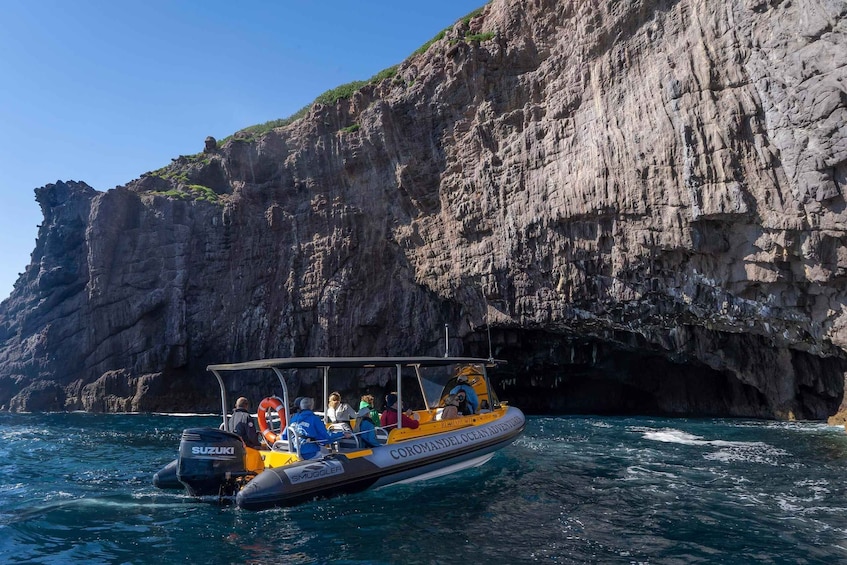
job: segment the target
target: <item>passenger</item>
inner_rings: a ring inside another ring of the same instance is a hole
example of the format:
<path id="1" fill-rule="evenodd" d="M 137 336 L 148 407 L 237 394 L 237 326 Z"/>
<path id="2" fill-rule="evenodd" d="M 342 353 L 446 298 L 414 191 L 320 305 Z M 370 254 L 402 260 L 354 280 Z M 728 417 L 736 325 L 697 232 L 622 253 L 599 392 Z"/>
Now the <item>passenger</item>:
<path id="1" fill-rule="evenodd" d="M 303 398 L 300 403 L 300 412 L 292 418 L 292 423 L 295 427 L 297 437 L 300 441 L 300 455 L 303 460 L 317 457 L 321 451 L 319 446 L 336 441 L 342 438 L 349 438 L 353 435 L 349 432 L 341 432 L 329 433 L 322 419 L 313 412 L 314 404 L 314 398 Z"/>
<path id="2" fill-rule="evenodd" d="M 374 404 L 374 396 L 370 394 L 366 394 L 361 397 L 359 409 L 366 407 L 370 409 L 370 418 L 372 422 L 375 426 L 380 426 L 380 416 L 379 412 L 375 409 Z"/>
<path id="3" fill-rule="evenodd" d="M 357 434 L 362 444 L 367 447 L 378 447 L 382 444 L 378 442 L 375 431 L 375 426 L 371 418 L 371 409 L 367 406 L 363 406 L 358 413 L 359 422 Z"/>
<path id="4" fill-rule="evenodd" d="M 287 424 L 290 426 L 294 421 L 294 417 L 299 413 L 300 409 L 300 404 L 303 398 L 304 397 L 296 397 L 293 404 L 292 408 L 290 409 L 290 413 L 291 421 Z M 285 428 L 281 430 L 280 439 L 288 441 L 288 425 Z"/>
<path id="5" fill-rule="evenodd" d="M 339 392 L 334 392 L 330 394 L 328 401 L 328 406 L 326 411 L 326 415 L 330 422 L 334 424 L 343 424 L 347 430 L 351 430 L 351 420 L 355 420 L 356 416 L 356 412 L 347 404 L 341 402 L 341 396 Z"/>
<path id="6" fill-rule="evenodd" d="M 478 397 L 472 386 L 469 383 L 467 375 L 459 375 L 457 378 L 457 385 L 452 388 L 449 394 L 457 394 L 461 391 L 464 391 L 468 407 L 470 412 L 462 412 L 467 415 L 475 413 L 479 404 Z"/>
<path id="7" fill-rule="evenodd" d="M 262 446 L 258 432 L 249 411 L 250 407 L 250 401 L 245 397 L 239 397 L 236 402 L 235 407 L 230 422 L 230 431 L 240 436 L 246 445 L 254 449 L 258 449 Z"/>
<path id="8" fill-rule="evenodd" d="M 474 411 L 470 403 L 464 390 L 461 390 L 455 394 L 455 401 L 459 415 L 463 415 L 465 416 L 474 414 Z"/>
<path id="9" fill-rule="evenodd" d="M 382 427 L 396 426 L 398 422 L 397 416 L 398 400 L 397 395 L 393 393 L 386 396 L 386 408 L 380 418 Z M 419 427 L 419 420 L 411 418 L 415 413 L 411 410 L 406 410 L 402 415 L 402 427 L 406 428 L 415 429 Z M 399 406 L 402 408 L 402 401 Z"/>
<path id="10" fill-rule="evenodd" d="M 445 399 L 445 405 L 440 415 L 440 419 L 443 420 L 455 418 L 459 417 L 458 403 L 455 395 L 450 394 Z"/>

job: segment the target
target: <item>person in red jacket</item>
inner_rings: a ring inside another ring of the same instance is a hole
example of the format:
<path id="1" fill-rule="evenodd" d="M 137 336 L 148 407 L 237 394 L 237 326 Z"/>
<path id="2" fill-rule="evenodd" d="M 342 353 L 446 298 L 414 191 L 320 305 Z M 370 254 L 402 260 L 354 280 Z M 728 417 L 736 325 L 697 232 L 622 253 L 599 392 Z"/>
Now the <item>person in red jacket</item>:
<path id="1" fill-rule="evenodd" d="M 380 417 L 380 422 L 382 427 L 392 427 L 397 425 L 398 421 L 397 417 L 398 401 L 397 395 L 392 393 L 386 397 L 386 408 Z M 419 425 L 419 421 L 411 417 L 415 414 L 412 410 L 406 410 L 402 415 L 402 428 L 416 429 Z M 402 402 L 399 406 L 402 407 Z"/>

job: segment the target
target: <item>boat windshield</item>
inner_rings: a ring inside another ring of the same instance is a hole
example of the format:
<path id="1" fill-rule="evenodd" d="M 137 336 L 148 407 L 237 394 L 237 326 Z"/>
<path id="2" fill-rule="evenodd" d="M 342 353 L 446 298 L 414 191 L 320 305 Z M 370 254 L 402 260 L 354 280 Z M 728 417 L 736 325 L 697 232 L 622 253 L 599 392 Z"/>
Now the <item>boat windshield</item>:
<path id="1" fill-rule="evenodd" d="M 421 382 L 427 401 L 427 408 L 435 408 L 443 405 L 444 398 L 456 387 L 462 384 L 471 386 L 478 396 L 483 396 L 492 404 L 498 404 L 488 384 L 486 376 L 485 365 L 480 363 L 467 363 L 448 367 L 433 367 L 421 368 Z"/>
<path id="2" fill-rule="evenodd" d="M 455 379 L 455 368 L 451 366 L 443 366 L 439 367 L 420 367 L 418 370 L 421 387 L 425 396 L 426 408 L 434 408 L 438 407 L 443 395 L 443 391 L 450 381 Z"/>

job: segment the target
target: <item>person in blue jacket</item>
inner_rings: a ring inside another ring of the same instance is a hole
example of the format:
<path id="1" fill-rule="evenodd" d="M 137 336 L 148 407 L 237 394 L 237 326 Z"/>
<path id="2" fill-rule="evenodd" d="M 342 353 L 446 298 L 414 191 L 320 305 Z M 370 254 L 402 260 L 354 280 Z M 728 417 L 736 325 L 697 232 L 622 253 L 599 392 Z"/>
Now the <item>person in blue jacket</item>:
<path id="1" fill-rule="evenodd" d="M 478 397 L 472 386 L 469 383 L 467 375 L 459 375 L 457 378 L 457 385 L 451 389 L 450 394 L 457 395 L 461 392 L 465 393 L 466 402 L 471 415 L 472 414 L 476 413 L 479 403 Z"/>
<path id="2" fill-rule="evenodd" d="M 281 432 L 280 437 L 281 440 L 288 440 L 288 436 L 289 426 L 295 422 L 296 417 L 300 410 L 300 404 L 303 398 L 304 397 L 296 397 L 293 403 L 292 407 L 290 411 L 290 416 L 291 420 L 284 428 Z"/>
<path id="3" fill-rule="evenodd" d="M 361 443 L 367 447 L 378 447 L 381 445 L 378 441 L 375 432 L 375 426 L 371 418 L 371 410 L 369 406 L 364 406 L 359 411 L 357 415 L 359 421 L 357 434 Z"/>
<path id="4" fill-rule="evenodd" d="M 340 432 L 332 433 L 328 432 L 324 421 L 313 412 L 314 404 L 314 398 L 303 398 L 300 403 L 300 412 L 291 418 L 296 434 L 296 439 L 299 443 L 299 452 L 302 459 L 311 459 L 317 457 L 320 453 L 320 446 L 336 441 L 343 437 L 348 438 L 353 436 L 348 432 Z"/>

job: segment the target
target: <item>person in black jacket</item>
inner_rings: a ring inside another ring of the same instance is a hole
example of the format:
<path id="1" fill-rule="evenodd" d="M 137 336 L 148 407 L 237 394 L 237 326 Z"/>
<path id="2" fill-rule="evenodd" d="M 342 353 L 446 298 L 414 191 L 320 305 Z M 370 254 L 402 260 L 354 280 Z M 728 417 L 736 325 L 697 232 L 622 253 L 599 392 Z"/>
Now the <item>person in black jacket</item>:
<path id="1" fill-rule="evenodd" d="M 236 402 L 234 411 L 230 420 L 230 431 L 240 436 L 244 442 L 246 446 L 256 449 L 261 447 L 259 436 L 252 418 L 249 411 L 250 407 L 250 403 L 248 399 L 244 397 L 239 397 Z"/>

